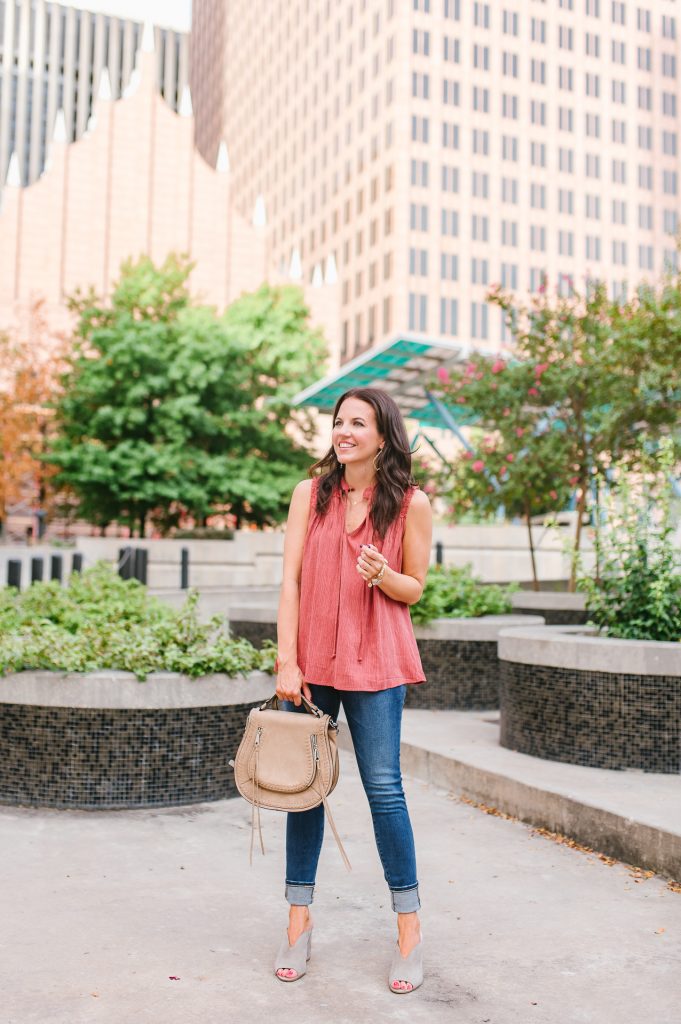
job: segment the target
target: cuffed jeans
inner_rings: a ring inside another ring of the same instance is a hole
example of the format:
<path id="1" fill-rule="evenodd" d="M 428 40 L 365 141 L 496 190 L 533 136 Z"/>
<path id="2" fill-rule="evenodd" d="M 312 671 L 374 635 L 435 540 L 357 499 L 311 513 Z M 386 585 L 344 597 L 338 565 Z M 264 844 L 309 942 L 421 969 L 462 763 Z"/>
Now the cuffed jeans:
<path id="1" fill-rule="evenodd" d="M 361 779 L 370 805 L 377 848 L 391 895 L 393 910 L 399 913 L 413 912 L 420 908 L 413 834 L 402 784 L 400 761 L 401 718 L 406 692 L 405 685 L 378 691 L 339 691 L 327 686 L 311 685 L 312 700 L 321 710 L 336 719 L 342 703 L 353 742 Z M 308 905 L 312 902 L 318 861 L 324 832 L 324 807 L 320 805 L 308 811 L 288 813 L 286 844 L 286 900 L 293 905 Z M 289 702 L 284 702 L 285 709 L 306 713 Z"/>

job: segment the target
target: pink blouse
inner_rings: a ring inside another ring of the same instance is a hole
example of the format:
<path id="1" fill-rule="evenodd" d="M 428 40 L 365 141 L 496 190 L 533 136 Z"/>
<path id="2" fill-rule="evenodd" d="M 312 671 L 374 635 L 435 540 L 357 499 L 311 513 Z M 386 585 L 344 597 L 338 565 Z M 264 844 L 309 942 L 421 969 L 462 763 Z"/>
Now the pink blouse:
<path id="1" fill-rule="evenodd" d="M 387 596 L 378 586 L 370 588 L 355 568 L 360 545 L 372 543 L 387 557 L 389 567 L 399 572 L 402 568 L 402 549 L 406 515 L 415 488 L 408 488 L 398 517 L 389 527 L 383 540 L 374 535 L 369 514 L 356 529 L 349 532 L 345 528 L 346 482 L 332 494 L 325 515 L 317 515 L 316 508 L 318 481 L 312 480 L 310 514 L 302 560 L 298 638 L 298 663 L 306 682 L 331 686 L 340 690 L 374 691 L 405 684 L 425 681 L 408 606 Z M 364 491 L 364 498 L 371 499 L 372 487 Z"/>

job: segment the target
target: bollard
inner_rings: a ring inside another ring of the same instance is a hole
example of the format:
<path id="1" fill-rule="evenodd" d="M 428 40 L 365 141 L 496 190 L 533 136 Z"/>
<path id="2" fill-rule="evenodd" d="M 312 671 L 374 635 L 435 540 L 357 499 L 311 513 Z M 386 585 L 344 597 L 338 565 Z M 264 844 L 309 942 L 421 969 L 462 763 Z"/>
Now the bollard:
<path id="1" fill-rule="evenodd" d="M 53 580 L 62 581 L 63 573 L 63 559 L 61 555 L 51 555 L 50 574 L 50 579 Z"/>
<path id="2" fill-rule="evenodd" d="M 31 582 L 38 582 L 43 580 L 44 565 L 44 561 L 42 557 L 33 557 L 31 560 Z"/>
<path id="3" fill-rule="evenodd" d="M 83 565 L 83 554 L 80 552 L 75 552 L 72 556 L 72 560 L 71 573 L 82 573 Z"/>
<path id="4" fill-rule="evenodd" d="M 134 552 L 132 547 L 129 546 L 118 550 L 118 572 L 121 578 L 125 580 L 133 578 L 133 567 Z"/>
<path id="5" fill-rule="evenodd" d="M 436 564 L 440 566 L 443 565 L 444 546 L 442 541 L 436 541 Z"/>
<path id="6" fill-rule="evenodd" d="M 147 549 L 137 548 L 134 553 L 134 576 L 141 584 L 147 585 L 148 553 Z"/>
<path id="7" fill-rule="evenodd" d="M 9 559 L 7 563 L 7 586 L 12 587 L 21 588 L 21 574 L 22 564 L 20 560 Z"/>
<path id="8" fill-rule="evenodd" d="M 189 549 L 184 546 L 181 550 L 181 589 L 188 589 L 189 585 Z"/>

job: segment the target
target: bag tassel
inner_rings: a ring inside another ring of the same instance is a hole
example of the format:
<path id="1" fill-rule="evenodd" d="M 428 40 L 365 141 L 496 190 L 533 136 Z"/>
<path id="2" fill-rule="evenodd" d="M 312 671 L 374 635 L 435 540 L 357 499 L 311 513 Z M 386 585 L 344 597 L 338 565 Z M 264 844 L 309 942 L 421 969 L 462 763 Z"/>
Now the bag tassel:
<path id="1" fill-rule="evenodd" d="M 261 825 L 259 794 L 258 772 L 259 764 L 259 732 L 256 737 L 255 750 L 254 793 L 254 799 L 252 804 L 251 827 L 251 834 L 249 856 L 249 863 L 252 867 L 253 859 L 254 836 L 257 816 L 257 826 L 261 850 L 263 857 L 265 853 L 264 843 Z"/>

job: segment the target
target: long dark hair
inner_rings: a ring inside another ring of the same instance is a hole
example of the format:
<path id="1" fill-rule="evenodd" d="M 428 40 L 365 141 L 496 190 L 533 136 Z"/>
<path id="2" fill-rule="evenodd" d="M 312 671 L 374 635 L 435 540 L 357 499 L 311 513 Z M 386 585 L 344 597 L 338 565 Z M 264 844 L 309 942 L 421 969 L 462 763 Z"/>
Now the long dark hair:
<path id="1" fill-rule="evenodd" d="M 370 514 L 374 530 L 383 539 L 392 522 L 398 517 L 406 490 L 415 483 L 411 470 L 411 452 L 405 425 L 397 404 L 387 392 L 372 388 L 352 388 L 344 393 L 337 401 L 333 414 L 333 423 L 342 404 L 347 398 L 356 398 L 369 404 L 374 410 L 378 432 L 384 437 L 384 447 L 378 460 L 377 479 L 372 501 Z M 317 514 L 325 514 L 334 490 L 341 487 L 344 466 L 338 461 L 332 444 L 326 454 L 310 468 L 309 476 L 319 475 L 316 504 Z"/>

